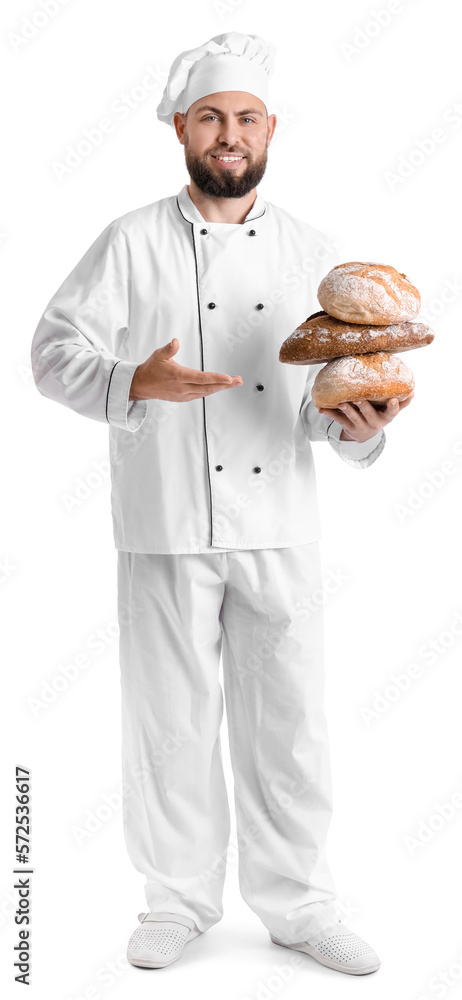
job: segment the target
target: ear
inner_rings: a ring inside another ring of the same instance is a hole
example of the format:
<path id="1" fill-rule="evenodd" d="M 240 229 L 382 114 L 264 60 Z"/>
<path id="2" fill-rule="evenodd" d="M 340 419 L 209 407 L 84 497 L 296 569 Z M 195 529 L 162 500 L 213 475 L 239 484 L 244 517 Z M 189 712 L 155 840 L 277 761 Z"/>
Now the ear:
<path id="1" fill-rule="evenodd" d="M 268 146 L 272 139 L 276 125 L 277 121 L 277 116 L 273 114 L 268 117 L 268 131 L 267 135 L 268 139 Z"/>
<path id="2" fill-rule="evenodd" d="M 180 143 L 184 144 L 183 136 L 186 125 L 186 115 L 179 112 L 175 112 L 173 119 L 175 130 Z"/>

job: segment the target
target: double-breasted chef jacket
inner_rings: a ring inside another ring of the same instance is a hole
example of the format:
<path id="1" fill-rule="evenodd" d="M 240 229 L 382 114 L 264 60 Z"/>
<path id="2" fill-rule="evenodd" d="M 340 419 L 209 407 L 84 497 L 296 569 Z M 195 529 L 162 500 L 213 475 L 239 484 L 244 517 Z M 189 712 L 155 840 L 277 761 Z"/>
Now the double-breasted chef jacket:
<path id="1" fill-rule="evenodd" d="M 319 309 L 316 290 L 322 277 L 341 260 L 330 237 L 258 194 L 243 223 L 206 222 L 192 201 L 185 185 L 179 193 L 133 210 L 112 221 L 96 239 L 48 303 L 34 334 L 31 354 L 34 379 L 39 392 L 85 416 L 109 424 L 113 530 L 116 549 L 145 553 L 185 553 L 290 546 L 317 540 L 322 537 L 311 441 L 328 441 L 341 459 L 358 469 L 374 463 L 386 444 L 383 428 L 365 443 L 339 441 L 342 424 L 319 412 L 311 399 L 311 386 L 322 364 L 302 366 L 280 363 L 278 355 L 283 340 L 309 315 Z M 173 360 L 189 368 L 241 376 L 244 383 L 191 401 L 128 400 L 135 367 L 175 336 L 180 346 Z"/>

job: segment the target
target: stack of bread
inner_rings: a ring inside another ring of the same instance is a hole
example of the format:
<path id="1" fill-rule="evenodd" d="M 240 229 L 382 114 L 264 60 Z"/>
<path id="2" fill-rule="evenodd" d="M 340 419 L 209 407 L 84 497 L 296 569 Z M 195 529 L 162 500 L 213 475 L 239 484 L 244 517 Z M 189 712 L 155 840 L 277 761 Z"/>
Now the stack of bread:
<path id="1" fill-rule="evenodd" d="M 317 294 L 322 310 L 311 315 L 285 340 L 280 349 L 279 360 L 284 363 L 303 365 L 326 363 L 314 379 L 311 396 L 317 407 L 334 408 L 343 403 L 366 399 L 379 410 L 385 409 L 387 400 L 393 397 L 403 401 L 415 386 L 413 373 L 395 352 L 403 352 L 430 344 L 434 338 L 434 332 L 423 323 L 415 322 L 421 303 L 419 292 L 406 275 L 388 265 L 365 262 L 348 262 L 335 266 L 321 281 Z"/>

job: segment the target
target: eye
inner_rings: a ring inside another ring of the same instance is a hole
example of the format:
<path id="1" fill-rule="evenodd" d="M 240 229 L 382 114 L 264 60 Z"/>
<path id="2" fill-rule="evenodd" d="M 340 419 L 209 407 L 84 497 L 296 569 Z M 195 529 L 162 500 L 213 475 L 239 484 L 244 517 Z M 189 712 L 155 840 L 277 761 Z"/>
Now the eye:
<path id="1" fill-rule="evenodd" d="M 208 120 L 212 118 L 216 118 L 217 116 L 211 114 L 207 116 L 204 116 L 206 117 L 202 120 Z M 244 115 L 242 120 L 246 120 L 251 122 L 255 122 L 255 120 L 249 117 L 245 116 Z"/>

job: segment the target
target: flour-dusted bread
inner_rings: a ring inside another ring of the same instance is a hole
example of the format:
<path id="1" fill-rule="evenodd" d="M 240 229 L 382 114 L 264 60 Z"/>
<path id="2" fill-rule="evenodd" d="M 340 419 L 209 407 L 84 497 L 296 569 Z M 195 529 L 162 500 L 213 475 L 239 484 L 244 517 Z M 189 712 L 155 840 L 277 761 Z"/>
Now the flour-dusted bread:
<path id="1" fill-rule="evenodd" d="M 318 299 L 322 309 L 332 316 L 343 321 L 362 324 L 385 325 L 411 321 L 420 310 L 420 295 L 417 289 L 406 275 L 398 272 L 393 266 L 368 262 L 346 262 L 338 265 L 326 274 L 318 288 Z"/>
<path id="2" fill-rule="evenodd" d="M 340 356 L 381 351 L 392 352 L 403 352 L 430 344 L 434 338 L 434 332 L 423 323 L 406 322 L 381 326 L 365 324 L 348 323 L 332 317 L 323 311 L 310 317 L 297 328 L 282 344 L 279 354 L 279 360 L 285 363 L 303 365 L 316 364 Z"/>
<path id="3" fill-rule="evenodd" d="M 398 356 L 384 352 L 376 352 L 335 358 L 327 363 L 317 374 L 312 385 L 311 398 L 317 407 L 335 408 L 341 403 L 368 399 L 378 409 L 383 409 L 383 403 L 392 397 L 402 400 L 408 396 L 415 386 L 413 373 Z"/>

